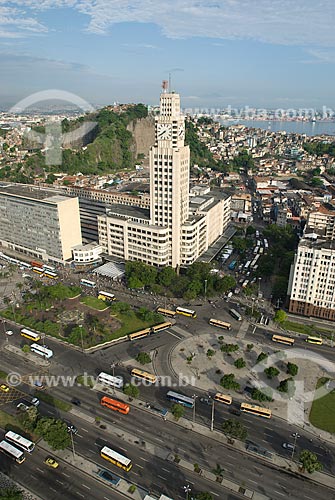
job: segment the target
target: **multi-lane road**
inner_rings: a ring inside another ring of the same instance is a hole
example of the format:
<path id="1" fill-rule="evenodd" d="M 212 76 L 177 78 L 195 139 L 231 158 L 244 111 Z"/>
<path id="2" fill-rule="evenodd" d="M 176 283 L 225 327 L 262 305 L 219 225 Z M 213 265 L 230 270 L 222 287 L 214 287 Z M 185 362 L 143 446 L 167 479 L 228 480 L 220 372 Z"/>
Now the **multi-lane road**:
<path id="1" fill-rule="evenodd" d="M 290 495 L 294 498 L 331 498 L 326 489 L 290 476 L 285 472 L 273 469 L 256 457 L 251 462 L 250 457 L 225 447 L 209 437 L 188 431 L 171 422 L 164 422 L 156 417 L 133 407 L 128 417 L 109 412 L 99 406 L 99 394 L 82 387 L 66 387 L 59 385 L 51 390 L 52 394 L 68 401 L 75 396 L 82 401 L 82 410 L 89 415 L 98 416 L 128 432 L 136 433 L 144 441 L 178 454 L 182 457 L 212 470 L 218 462 L 225 470 L 227 475 L 258 491 L 265 493 L 272 498 L 279 498 Z M 158 334 L 135 343 L 126 342 L 92 354 L 75 351 L 48 338 L 48 344 L 55 352 L 48 370 L 49 374 L 76 375 L 84 373 L 96 375 L 101 371 L 110 371 L 110 362 L 119 363 L 114 372 L 124 376 L 126 380 L 130 379 L 129 370 L 122 365 L 122 361 L 134 358 L 140 350 L 158 350 L 157 361 L 159 365 L 160 373 L 169 374 L 169 354 L 172 348 L 183 336 L 173 331 Z M 178 498 L 181 494 L 183 484 L 196 482 L 196 488 L 212 492 L 224 499 L 222 488 L 199 477 L 186 477 L 177 465 L 155 458 L 139 447 L 113 435 L 113 442 L 127 453 L 139 467 L 133 469 L 134 481 L 156 491 L 162 491 Z M 298 429 L 290 427 L 284 420 L 275 417 L 268 421 L 242 414 L 239 418 L 248 428 L 248 439 L 269 450 L 285 454 L 281 443 L 290 441 L 290 435 Z M 18 470 L 27 472 L 27 480 L 33 492 L 39 489 L 31 483 L 37 476 L 37 484 L 44 484 L 47 477 L 51 475 L 64 483 L 64 487 L 69 492 L 66 498 L 81 498 L 82 491 L 79 486 L 83 484 L 83 479 L 71 473 L 71 481 L 64 477 L 58 478 L 59 474 L 67 473 L 64 466 L 58 471 L 47 471 L 39 465 L 34 474 L 29 474 L 36 464 L 30 458 Z M 78 418 L 70 417 L 79 429 L 79 434 L 75 437 L 77 452 L 100 464 L 96 439 L 108 439 L 106 433 Z M 298 450 L 304 447 L 316 452 L 327 470 L 335 472 L 334 447 L 314 438 L 299 428 Z M 24 359 L 2 350 L 1 356 L 3 371 L 12 371 L 14 365 L 20 374 L 38 373 L 39 369 Z M 167 406 L 166 396 L 167 388 L 159 387 L 142 387 L 141 398 L 145 401 L 159 402 L 163 406 Z M 261 329 L 249 328 L 246 338 L 266 346 L 271 344 L 271 336 Z M 211 408 L 205 404 L 196 402 L 196 421 L 209 428 Z M 179 321 L 185 329 L 192 329 L 192 333 L 200 333 L 208 329 L 207 318 L 194 322 L 186 319 Z M 215 418 L 215 427 L 219 429 L 224 419 L 231 417 L 229 409 L 216 403 Z M 316 351 L 330 360 L 333 352 L 331 348 L 323 346 Z M 7 341 L 17 346 L 22 342 L 17 329 L 11 327 L 16 333 Z M 206 396 L 204 392 L 194 389 L 183 388 L 184 394 Z M 42 402 L 40 411 L 51 415 L 55 410 Z M 18 467 L 11 464 L 11 473 L 15 478 Z M 224 319 L 221 310 L 210 315 Z M 169 476 L 174 479 L 165 490 L 166 480 Z M 193 419 L 193 413 L 187 409 L 186 418 Z M 14 405 L 7 404 L 7 409 L 13 412 Z M 52 480 L 47 480 L 48 487 L 54 487 Z M 58 495 L 60 490 L 56 485 L 54 495 Z M 110 498 L 107 494 L 95 498 Z M 237 333 L 236 324 L 231 333 Z M 96 481 L 85 476 L 87 481 Z M 139 466 L 146 461 L 150 464 L 146 465 Z M 92 488 L 95 496 L 97 488 Z M 24 387 L 29 392 L 32 388 Z"/>

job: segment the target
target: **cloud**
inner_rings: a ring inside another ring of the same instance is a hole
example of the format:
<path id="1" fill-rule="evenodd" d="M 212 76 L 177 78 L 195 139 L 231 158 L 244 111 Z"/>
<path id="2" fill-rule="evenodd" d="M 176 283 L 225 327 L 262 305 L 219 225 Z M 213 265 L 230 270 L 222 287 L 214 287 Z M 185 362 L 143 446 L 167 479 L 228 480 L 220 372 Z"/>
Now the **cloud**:
<path id="1" fill-rule="evenodd" d="M 151 49 L 156 50 L 160 48 L 156 45 L 144 43 L 123 43 L 122 46 L 127 48 L 136 49 L 140 49 L 142 48 L 147 49 Z"/>
<path id="2" fill-rule="evenodd" d="M 312 55 L 312 59 L 309 59 L 301 61 L 304 64 L 319 64 L 324 63 L 331 64 L 335 64 L 335 51 L 333 50 L 321 49 L 308 49 L 307 52 L 311 57 Z"/>
<path id="3" fill-rule="evenodd" d="M 0 0 L 0 38 L 21 38 L 29 34 L 29 35 L 48 32 L 47 27 L 42 24 L 36 19 L 28 15 L 22 10 L 12 7 L 1 5 L 4 0 Z"/>
<path id="4" fill-rule="evenodd" d="M 12 0 L 9 7 L 4 7 L 6 0 L 0 0 L 0 29 L 4 29 L 3 18 L 7 18 L 8 24 L 16 27 L 19 32 L 45 32 L 47 28 L 38 21 L 38 16 L 41 11 L 59 8 L 72 8 L 88 17 L 86 32 L 97 34 L 107 34 L 117 23 L 151 23 L 160 27 L 164 35 L 169 38 L 180 38 L 203 37 L 225 40 L 246 39 L 275 44 L 327 47 L 335 47 L 334 14 L 334 0 L 252 0 L 222 0 L 218 1 L 204 0 L 174 0 L 169 2 L 162 0 Z M 5 29 L 3 33 L 13 37 L 13 31 Z M 1 11 L 8 10 L 7 16 Z"/>
<path id="5" fill-rule="evenodd" d="M 165 0 L 131 0 L 127 2 L 123 0 L 80 0 L 76 8 L 91 18 L 87 30 L 93 33 L 106 33 L 113 25 L 123 22 L 132 22 L 153 23 L 159 26 L 168 38 L 208 37 L 220 39 L 253 39 L 268 43 L 294 45 L 312 45 L 335 46 L 335 39 L 333 27 L 334 15 L 334 5 L 333 0 L 274 0 L 222 0 L 218 3 L 205 0 L 176 0 L 172 3 Z"/>

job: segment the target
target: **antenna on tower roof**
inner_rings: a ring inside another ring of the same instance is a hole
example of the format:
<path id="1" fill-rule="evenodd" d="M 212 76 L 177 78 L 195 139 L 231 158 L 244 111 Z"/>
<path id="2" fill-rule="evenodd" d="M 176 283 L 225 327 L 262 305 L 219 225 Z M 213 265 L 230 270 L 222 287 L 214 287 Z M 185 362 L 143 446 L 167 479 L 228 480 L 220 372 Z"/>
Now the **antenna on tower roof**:
<path id="1" fill-rule="evenodd" d="M 168 87 L 170 93 L 172 89 L 171 86 L 171 72 L 169 72 L 169 80 Z"/>

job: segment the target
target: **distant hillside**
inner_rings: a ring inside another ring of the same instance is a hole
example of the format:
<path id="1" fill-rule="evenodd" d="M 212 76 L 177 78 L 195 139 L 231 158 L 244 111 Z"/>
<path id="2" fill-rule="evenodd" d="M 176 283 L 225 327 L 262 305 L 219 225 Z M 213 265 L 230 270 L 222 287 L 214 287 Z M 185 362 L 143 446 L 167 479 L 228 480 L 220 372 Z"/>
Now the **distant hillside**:
<path id="1" fill-rule="evenodd" d="M 132 130 L 136 129 L 135 123 L 150 120 L 147 116 L 147 108 L 143 104 L 131 105 L 126 111 L 119 113 L 104 108 L 73 121 L 63 120 L 62 125 L 62 132 L 67 134 L 66 149 L 63 149 L 62 166 L 51 166 L 45 165 L 45 159 L 43 154 L 39 152 L 27 158 L 22 169 L 27 177 L 31 178 L 44 172 L 53 174 L 61 171 L 71 175 L 80 172 L 84 174 L 101 174 L 120 170 L 126 168 L 131 168 L 135 165 L 138 149 L 133 134 L 126 128 L 131 125 Z M 95 128 L 86 127 L 89 129 L 81 137 L 77 137 L 76 128 L 85 125 L 85 122 L 95 122 Z M 43 128 L 37 127 L 35 132 L 44 132 Z M 29 146 L 36 147 L 36 143 Z"/>

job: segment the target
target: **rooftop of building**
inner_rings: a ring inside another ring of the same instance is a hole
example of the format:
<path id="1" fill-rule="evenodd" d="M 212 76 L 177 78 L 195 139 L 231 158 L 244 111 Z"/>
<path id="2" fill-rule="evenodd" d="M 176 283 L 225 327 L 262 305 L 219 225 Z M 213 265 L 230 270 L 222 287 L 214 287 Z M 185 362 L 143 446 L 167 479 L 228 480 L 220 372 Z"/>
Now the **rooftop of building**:
<path id="1" fill-rule="evenodd" d="M 299 247 L 306 247 L 312 249 L 322 249 L 335 250 L 335 240 L 330 239 L 326 239 L 323 235 L 320 235 L 320 232 L 313 229 L 314 232 L 306 233 L 299 243 Z"/>
<path id="2" fill-rule="evenodd" d="M 59 194 L 55 194 L 54 190 L 42 188 L 35 186 L 30 185 L 5 183 L 0 183 L 0 195 L 14 196 L 19 197 L 42 201 L 46 201 L 50 203 L 56 203 L 67 200 L 71 198 L 71 196 L 66 196 Z"/>
<path id="3" fill-rule="evenodd" d="M 80 245 L 78 245 L 72 248 L 73 250 L 84 251 L 91 251 L 98 248 L 102 248 L 101 247 L 97 242 L 92 242 L 88 243 L 84 243 Z"/>
<path id="4" fill-rule="evenodd" d="M 118 204 L 111 204 L 106 212 L 108 216 L 113 216 L 122 217 L 126 219 L 129 218 L 134 218 L 146 220 L 150 220 L 150 210 L 145 208 L 141 208 L 137 207 Z"/>

